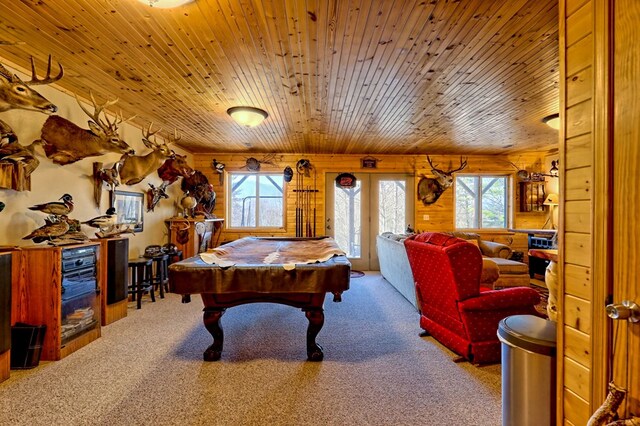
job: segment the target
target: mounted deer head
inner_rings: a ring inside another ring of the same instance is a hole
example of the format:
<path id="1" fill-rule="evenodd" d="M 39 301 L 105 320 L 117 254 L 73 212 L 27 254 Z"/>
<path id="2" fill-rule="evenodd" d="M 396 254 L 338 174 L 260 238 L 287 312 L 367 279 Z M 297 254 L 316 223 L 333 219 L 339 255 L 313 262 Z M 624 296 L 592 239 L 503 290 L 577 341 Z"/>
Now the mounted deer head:
<path id="1" fill-rule="evenodd" d="M 463 160 L 460 156 L 460 166 L 456 169 L 452 169 L 448 171 L 444 171 L 437 168 L 432 162 L 429 156 L 426 157 L 436 178 L 428 178 L 424 176 L 421 178 L 418 184 L 418 198 L 426 205 L 432 204 L 436 202 L 444 191 L 450 187 L 453 183 L 453 173 L 464 169 L 467 164 L 467 159 Z"/>
<path id="2" fill-rule="evenodd" d="M 146 147 L 153 150 L 145 156 L 131 156 L 126 153 L 123 157 L 123 164 L 120 170 L 120 179 L 123 184 L 132 185 L 139 183 L 147 176 L 159 168 L 169 158 L 173 157 L 174 153 L 169 149 L 168 145 L 177 142 L 180 138 L 175 130 L 173 137 L 169 136 L 169 142 L 158 143 L 155 136 L 161 129 L 151 132 L 152 122 L 147 129 L 143 130 L 143 142 Z"/>
<path id="3" fill-rule="evenodd" d="M 45 153 L 48 158 L 52 159 L 54 163 L 63 165 L 70 164 L 87 157 L 104 155 L 110 152 L 133 154 L 134 150 L 123 140 L 119 138 L 118 129 L 119 125 L 135 117 L 133 116 L 126 120 L 116 114 L 114 121 L 110 121 L 105 111 L 104 114 L 104 121 L 99 117 L 105 108 L 116 103 L 118 99 L 98 105 L 91 93 L 94 112 L 90 113 L 75 96 L 80 107 L 92 120 L 88 122 L 90 130 L 84 129 L 66 119 L 56 115 L 50 116 L 45 122 L 41 131 L 41 139 L 44 144 Z"/>
<path id="4" fill-rule="evenodd" d="M 51 65 L 52 59 L 49 54 L 46 78 L 38 79 L 34 61 L 31 57 L 32 79 L 28 82 L 24 82 L 16 75 L 11 73 L 0 63 L 0 112 L 6 111 L 12 109 L 21 109 L 39 111 L 47 114 L 51 114 L 57 112 L 57 107 L 29 86 L 49 84 L 59 80 L 63 77 L 64 73 L 62 65 L 58 64 L 59 68 L 59 72 L 57 76 L 51 78 Z"/>

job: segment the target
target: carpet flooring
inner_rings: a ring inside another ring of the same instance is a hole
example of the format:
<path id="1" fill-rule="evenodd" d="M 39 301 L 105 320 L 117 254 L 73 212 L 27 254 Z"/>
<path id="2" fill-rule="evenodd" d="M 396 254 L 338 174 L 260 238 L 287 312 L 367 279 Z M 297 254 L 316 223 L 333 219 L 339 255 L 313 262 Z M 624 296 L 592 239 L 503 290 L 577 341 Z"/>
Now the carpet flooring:
<path id="1" fill-rule="evenodd" d="M 454 354 L 429 337 L 419 337 L 418 312 L 378 274 L 367 272 L 365 276 L 351 280 L 351 289 L 344 293 L 342 303 L 325 302 L 326 320 L 317 340 L 324 347 L 325 359 L 319 363 L 307 362 L 305 347 L 306 319 L 299 309 L 273 304 L 252 304 L 229 309 L 222 318 L 225 334 L 225 346 L 220 362 L 202 362 L 202 353 L 212 340 L 202 323 L 202 303 L 196 296 L 190 304 L 181 304 L 179 296 L 171 294 L 153 304 L 145 298 L 142 310 L 129 309 L 127 317 L 102 329 L 103 337 L 58 362 L 42 362 L 35 370 L 13 370 L 9 380 L 0 384 L 0 425 L 401 425 L 501 425 L 500 365 L 478 367 L 465 363 L 453 363 Z"/>

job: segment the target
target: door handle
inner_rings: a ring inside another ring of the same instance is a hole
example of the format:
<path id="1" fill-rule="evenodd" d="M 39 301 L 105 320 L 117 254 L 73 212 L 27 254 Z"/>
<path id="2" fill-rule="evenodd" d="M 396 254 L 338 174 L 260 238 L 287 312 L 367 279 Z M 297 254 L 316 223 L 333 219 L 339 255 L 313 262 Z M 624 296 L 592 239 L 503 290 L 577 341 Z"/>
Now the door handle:
<path id="1" fill-rule="evenodd" d="M 609 318 L 616 320 L 626 320 L 633 323 L 637 323 L 640 322 L 640 307 L 634 302 L 629 300 L 625 300 L 620 304 L 610 304 L 606 306 L 606 313 Z"/>

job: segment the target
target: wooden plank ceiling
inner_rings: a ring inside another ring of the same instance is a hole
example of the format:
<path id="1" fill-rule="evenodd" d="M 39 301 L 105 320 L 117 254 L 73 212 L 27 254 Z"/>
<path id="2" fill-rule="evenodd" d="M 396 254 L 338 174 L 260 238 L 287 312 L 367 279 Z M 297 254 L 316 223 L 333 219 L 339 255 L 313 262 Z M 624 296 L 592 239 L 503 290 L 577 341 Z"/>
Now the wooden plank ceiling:
<path id="1" fill-rule="evenodd" d="M 42 70 L 49 54 L 65 66 L 66 74 L 58 85 L 87 99 L 91 90 L 99 100 L 119 97 L 118 107 L 126 114 L 139 114 L 135 122 L 142 127 L 152 121 L 168 130 L 177 128 L 183 135 L 180 145 L 193 152 L 294 152 L 303 153 L 488 154 L 551 149 L 557 145 L 557 133 L 541 123 L 541 118 L 558 110 L 558 0 L 383 0 L 201 0 L 173 9 L 152 8 L 135 0 L 13 0 L 0 3 L 0 59 L 27 69 L 32 55 Z M 268 111 L 268 120 L 252 130 L 235 124 L 225 111 L 235 105 L 253 105 Z"/>

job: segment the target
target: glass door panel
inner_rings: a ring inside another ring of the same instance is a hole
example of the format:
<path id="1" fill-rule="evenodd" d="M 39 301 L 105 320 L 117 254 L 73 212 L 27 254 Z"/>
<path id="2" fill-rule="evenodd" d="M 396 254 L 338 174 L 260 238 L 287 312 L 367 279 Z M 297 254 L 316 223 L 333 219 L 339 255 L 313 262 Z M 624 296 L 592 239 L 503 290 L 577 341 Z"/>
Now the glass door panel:
<path id="1" fill-rule="evenodd" d="M 358 270 L 378 270 L 379 266 L 376 249 L 376 236 L 383 232 L 403 233 L 413 219 L 413 197 L 409 194 L 413 193 L 413 177 L 404 175 L 390 175 L 361 173 L 355 174 L 357 182 L 356 188 L 338 188 L 335 183 L 336 173 L 327 173 L 326 178 L 326 234 L 333 237 L 352 263 L 352 268 Z"/>
<path id="2" fill-rule="evenodd" d="M 405 180 L 380 180 L 378 188 L 379 199 L 378 206 L 378 234 L 385 232 L 404 233 L 408 224 L 406 220 L 406 184 Z"/>

